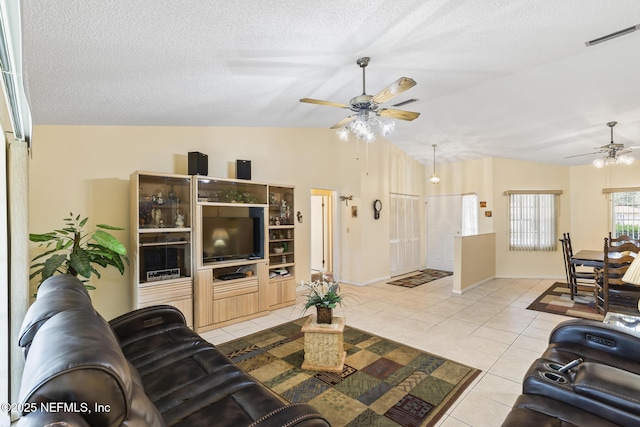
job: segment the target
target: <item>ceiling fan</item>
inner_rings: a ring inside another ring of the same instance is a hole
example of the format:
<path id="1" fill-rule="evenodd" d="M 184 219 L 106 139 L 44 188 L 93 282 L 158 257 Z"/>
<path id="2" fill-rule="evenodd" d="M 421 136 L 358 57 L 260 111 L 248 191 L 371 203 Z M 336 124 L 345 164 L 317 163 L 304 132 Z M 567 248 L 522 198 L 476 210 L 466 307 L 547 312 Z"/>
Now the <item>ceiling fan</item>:
<path id="1" fill-rule="evenodd" d="M 607 122 L 607 126 L 610 127 L 611 137 L 610 143 L 596 148 L 597 151 L 589 153 L 582 154 L 565 157 L 566 158 L 571 158 L 596 154 L 603 154 L 604 156 L 593 161 L 593 165 L 599 168 L 605 166 L 609 166 L 617 164 L 629 164 L 633 163 L 634 159 L 633 157 L 626 155 L 632 152 L 634 148 L 640 148 L 640 146 L 626 146 L 621 143 L 615 143 L 613 139 L 613 127 L 617 125 L 616 121 Z"/>
<path id="2" fill-rule="evenodd" d="M 307 98 L 300 99 L 300 102 L 316 104 L 348 109 L 355 113 L 340 121 L 331 127 L 331 129 L 343 128 L 351 125 L 353 131 L 357 134 L 356 130 L 355 122 L 368 123 L 371 115 L 410 121 L 416 119 L 420 113 L 396 109 L 384 108 L 381 105 L 413 87 L 417 84 L 413 79 L 405 77 L 400 78 L 373 96 L 366 94 L 365 85 L 365 69 L 370 61 L 370 57 L 361 57 L 355 63 L 362 68 L 363 92 L 362 94 L 351 99 L 348 104 L 334 102 Z"/>

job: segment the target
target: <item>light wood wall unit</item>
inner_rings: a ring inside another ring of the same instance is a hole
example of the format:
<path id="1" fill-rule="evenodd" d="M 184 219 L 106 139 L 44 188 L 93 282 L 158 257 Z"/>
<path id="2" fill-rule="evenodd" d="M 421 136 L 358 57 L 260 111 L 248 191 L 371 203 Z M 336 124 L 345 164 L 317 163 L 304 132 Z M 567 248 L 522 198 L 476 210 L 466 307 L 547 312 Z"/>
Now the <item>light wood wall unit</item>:
<path id="1" fill-rule="evenodd" d="M 157 304 L 169 304 L 181 309 L 194 331 L 201 332 L 264 315 L 272 309 L 295 304 L 295 234 L 293 200 L 294 186 L 273 186 L 252 181 L 223 179 L 199 176 L 172 175 L 144 172 L 136 172 L 131 175 L 132 278 L 134 283 L 134 300 L 137 308 Z"/>
<path id="2" fill-rule="evenodd" d="M 295 304 L 296 295 L 295 258 L 295 221 L 294 200 L 294 186 L 269 185 L 268 251 L 269 267 L 269 291 L 271 308 L 278 308 Z"/>
<path id="3" fill-rule="evenodd" d="M 135 307 L 139 308 L 151 305 L 166 304 L 179 308 L 184 314 L 189 326 L 193 326 L 193 283 L 191 275 L 192 267 L 191 188 L 191 177 L 183 175 L 171 175 L 148 172 L 135 172 L 130 176 L 131 194 L 131 212 L 130 216 L 131 244 L 131 270 Z"/>

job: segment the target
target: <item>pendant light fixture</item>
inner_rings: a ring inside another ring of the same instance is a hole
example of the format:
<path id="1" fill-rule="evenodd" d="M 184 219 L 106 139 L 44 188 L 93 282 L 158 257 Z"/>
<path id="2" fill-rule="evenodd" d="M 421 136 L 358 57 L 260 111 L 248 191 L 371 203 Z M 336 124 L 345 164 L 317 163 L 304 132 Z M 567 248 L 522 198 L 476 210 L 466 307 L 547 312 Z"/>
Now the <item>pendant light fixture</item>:
<path id="1" fill-rule="evenodd" d="M 440 181 L 440 179 L 436 173 L 435 165 L 436 163 L 436 150 L 437 144 L 432 144 L 433 150 L 433 174 L 430 176 L 429 181 L 433 184 L 438 184 Z"/>

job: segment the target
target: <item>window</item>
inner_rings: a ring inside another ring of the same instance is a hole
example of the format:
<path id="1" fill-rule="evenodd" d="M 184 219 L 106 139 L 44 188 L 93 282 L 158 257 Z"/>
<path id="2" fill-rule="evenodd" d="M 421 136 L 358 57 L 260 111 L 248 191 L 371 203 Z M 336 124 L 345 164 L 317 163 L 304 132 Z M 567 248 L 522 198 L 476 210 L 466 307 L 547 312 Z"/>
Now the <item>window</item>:
<path id="1" fill-rule="evenodd" d="M 463 236 L 474 235 L 478 234 L 478 198 L 477 194 L 466 194 L 462 196 L 462 225 L 461 230 Z"/>
<path id="2" fill-rule="evenodd" d="M 634 239 L 640 239 L 640 191 L 621 191 L 619 192 L 613 192 L 611 197 L 612 203 L 612 233 L 613 237 L 618 237 L 624 234 Z"/>
<path id="3" fill-rule="evenodd" d="M 523 192 L 509 191 L 509 198 L 509 250 L 516 251 L 555 251 L 557 240 L 557 220 L 556 195 L 562 192 Z"/>

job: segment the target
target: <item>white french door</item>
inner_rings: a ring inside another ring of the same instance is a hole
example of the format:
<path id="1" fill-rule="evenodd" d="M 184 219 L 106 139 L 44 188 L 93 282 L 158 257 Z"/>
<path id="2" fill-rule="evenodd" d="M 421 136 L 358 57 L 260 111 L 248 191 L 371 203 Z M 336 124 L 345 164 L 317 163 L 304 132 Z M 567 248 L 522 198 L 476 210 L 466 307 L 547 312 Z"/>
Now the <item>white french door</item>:
<path id="1" fill-rule="evenodd" d="M 390 275 L 395 276 L 419 270 L 420 266 L 420 212 L 419 197 L 414 195 L 405 195 L 391 193 L 390 198 Z"/>

